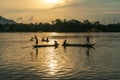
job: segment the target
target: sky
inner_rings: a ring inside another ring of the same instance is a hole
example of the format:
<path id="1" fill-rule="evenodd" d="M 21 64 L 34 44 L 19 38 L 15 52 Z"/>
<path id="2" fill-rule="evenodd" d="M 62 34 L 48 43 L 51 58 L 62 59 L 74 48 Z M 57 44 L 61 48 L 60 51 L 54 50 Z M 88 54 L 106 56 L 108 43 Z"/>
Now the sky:
<path id="1" fill-rule="evenodd" d="M 100 21 L 100 22 L 105 24 L 110 23 L 120 23 L 120 0 L 0 0 L 0 16 L 2 16 L 8 19 L 11 19 L 16 21 L 17 22 L 22 23 L 31 23 L 47 22 L 51 22 L 52 20 L 59 19 L 65 19 L 69 20 L 72 19 L 76 19 L 82 21 L 87 19 L 92 22 L 96 21 Z"/>

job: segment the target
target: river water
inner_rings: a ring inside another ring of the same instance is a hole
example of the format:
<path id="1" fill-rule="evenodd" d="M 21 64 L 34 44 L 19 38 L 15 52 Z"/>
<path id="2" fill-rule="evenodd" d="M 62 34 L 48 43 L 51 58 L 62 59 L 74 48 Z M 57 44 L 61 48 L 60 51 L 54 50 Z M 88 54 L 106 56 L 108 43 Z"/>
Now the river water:
<path id="1" fill-rule="evenodd" d="M 120 80 L 120 33 L 0 33 L 0 80 L 67 80 L 116 80 Z M 76 44 L 85 44 L 86 42 L 86 35 L 90 35 L 90 43 L 95 43 L 95 44 L 94 48 L 78 47 L 67 47 L 65 48 L 61 46 L 64 40 L 67 40 L 67 43 Z M 39 44 L 54 44 L 55 39 L 59 44 L 58 48 L 51 47 L 37 48 L 33 48 L 32 44 L 33 45 L 35 44 L 35 40 L 31 41 L 30 40 L 31 38 L 35 36 L 36 34 L 39 40 Z M 48 42 L 43 42 L 40 40 L 44 37 L 48 37 L 50 41 L 47 43 Z"/>

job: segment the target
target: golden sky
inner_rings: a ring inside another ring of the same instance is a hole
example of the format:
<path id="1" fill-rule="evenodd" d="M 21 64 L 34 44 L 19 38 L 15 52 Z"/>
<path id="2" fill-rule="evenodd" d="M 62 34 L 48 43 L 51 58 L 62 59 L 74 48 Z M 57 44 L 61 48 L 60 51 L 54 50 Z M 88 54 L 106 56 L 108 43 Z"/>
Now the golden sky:
<path id="1" fill-rule="evenodd" d="M 31 22 L 35 23 L 36 22 L 49 22 L 57 18 L 64 19 L 77 19 L 83 21 L 81 20 L 89 19 L 90 21 L 94 21 L 98 20 L 102 22 L 105 21 L 108 23 L 120 22 L 120 0 L 0 0 L 0 15 L 6 18 L 15 20 L 17 22 L 31 23 Z"/>

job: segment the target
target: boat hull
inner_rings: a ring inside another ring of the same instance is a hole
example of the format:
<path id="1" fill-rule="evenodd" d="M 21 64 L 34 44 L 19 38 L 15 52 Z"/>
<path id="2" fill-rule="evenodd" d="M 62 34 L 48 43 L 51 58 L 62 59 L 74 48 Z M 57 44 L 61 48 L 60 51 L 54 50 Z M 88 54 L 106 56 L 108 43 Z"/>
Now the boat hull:
<path id="1" fill-rule="evenodd" d="M 92 47 L 96 44 L 64 44 L 61 46 L 68 47 Z"/>
<path id="2" fill-rule="evenodd" d="M 58 45 L 33 45 L 34 48 L 46 47 L 58 47 Z"/>

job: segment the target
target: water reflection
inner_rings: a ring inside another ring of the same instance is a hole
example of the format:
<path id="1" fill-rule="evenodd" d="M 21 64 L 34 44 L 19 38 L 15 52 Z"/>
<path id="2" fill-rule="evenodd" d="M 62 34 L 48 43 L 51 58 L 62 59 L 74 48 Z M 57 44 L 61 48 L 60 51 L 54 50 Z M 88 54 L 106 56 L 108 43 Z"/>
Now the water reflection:
<path id="1" fill-rule="evenodd" d="M 90 56 L 90 52 L 92 49 L 96 49 L 93 47 L 84 47 L 81 49 L 86 48 L 85 50 L 86 52 L 86 56 L 89 57 Z M 67 50 L 67 47 L 64 47 L 63 45 L 64 52 L 68 51 Z"/>
<path id="2" fill-rule="evenodd" d="M 91 50 L 95 50 L 95 48 L 93 47 L 87 47 L 86 53 L 88 57 L 90 56 L 90 52 Z"/>
<path id="3" fill-rule="evenodd" d="M 36 52 L 35 57 L 37 62 L 38 58 L 38 48 L 35 49 Z"/>
<path id="4" fill-rule="evenodd" d="M 42 79 L 51 80 L 56 80 L 54 79 L 61 80 L 97 80 L 95 79 L 101 80 L 105 79 L 108 80 L 112 78 L 113 79 L 120 79 L 120 60 L 119 62 L 120 55 L 118 50 L 120 50 L 119 44 L 119 40 L 115 41 L 111 44 L 111 47 L 104 45 L 107 44 L 110 39 L 110 38 L 107 37 L 103 38 L 104 34 L 101 35 L 101 37 L 96 39 L 97 43 L 96 52 L 91 51 L 93 50 L 92 48 L 74 47 L 66 47 L 65 51 L 64 48 L 60 45 L 56 50 L 54 47 L 36 48 L 32 49 L 32 42 L 34 45 L 34 42 L 26 41 L 29 40 L 33 35 L 29 34 L 19 35 L 19 37 L 16 33 L 12 34 L 12 36 L 10 32 L 8 37 L 8 32 L 7 35 L 3 35 L 3 37 L 0 36 L 1 38 L 0 43 L 1 41 L 0 56 L 0 80 L 44 80 Z M 85 34 L 74 34 L 72 33 L 71 35 L 67 34 L 67 38 L 65 34 L 63 34 L 59 33 L 60 37 L 55 35 L 55 39 L 53 39 L 53 38 L 51 34 L 52 40 L 51 39 L 50 42 L 44 44 L 54 44 L 54 41 L 55 40 L 57 40 L 61 45 L 64 39 L 68 39 L 70 43 L 84 43 L 84 40 L 80 37 L 73 37 L 77 35 L 79 36 L 83 36 Z M 41 37 L 44 34 L 39 34 L 37 35 Z M 21 48 L 25 46 L 31 46 L 29 47 Z M 51 35 L 47 35 L 45 36 L 49 36 Z M 93 36 L 96 35 L 95 33 Z M 62 35 L 63 37 L 60 36 Z M 20 40 L 23 39 L 22 41 Z M 49 43 L 52 42 L 53 42 L 53 43 Z"/>
<path id="5" fill-rule="evenodd" d="M 35 55 L 34 52 L 32 52 L 30 53 L 31 57 L 31 59 L 33 62 L 38 60 L 38 48 L 34 48 L 35 50 Z"/>
<path id="6" fill-rule="evenodd" d="M 57 55 L 56 56 L 55 49 L 54 48 L 47 48 L 47 51 L 49 51 L 49 53 L 46 53 L 50 55 L 48 55 L 45 58 L 46 61 L 44 62 L 48 69 L 49 71 L 48 74 L 50 74 L 50 75 L 55 75 L 55 74 L 59 69 L 58 65 L 59 63 L 58 63 L 58 58 L 57 58 Z M 49 53 L 50 53 L 50 54 Z"/>
<path id="7" fill-rule="evenodd" d="M 40 69 L 40 72 L 42 72 L 46 74 L 47 75 L 42 75 L 45 76 L 49 77 L 53 76 L 57 76 L 59 77 L 61 76 L 65 76 L 62 74 L 65 74 L 73 69 L 74 65 L 74 64 L 69 57 L 70 56 L 68 56 L 64 54 L 64 55 L 60 53 L 57 53 L 57 49 L 56 49 L 53 47 L 49 47 L 45 48 L 36 48 L 35 47 L 34 52 L 31 52 L 31 59 L 34 63 L 35 64 L 39 65 L 39 67 L 43 69 L 42 70 Z M 71 62 L 71 64 L 67 64 L 69 63 Z"/>
<path id="8" fill-rule="evenodd" d="M 87 53 L 88 58 L 90 54 L 90 49 L 91 48 L 87 47 L 87 52 L 86 50 Z"/>
<path id="9" fill-rule="evenodd" d="M 53 47 L 49 47 L 35 48 L 34 48 L 32 53 L 31 51 L 31 59 L 34 65 L 37 65 L 34 67 L 38 73 L 35 74 L 38 75 L 43 75 L 41 76 L 46 78 L 46 79 L 50 78 L 54 79 L 53 78 L 57 79 L 62 78 L 67 78 L 71 76 L 77 76 L 79 75 L 75 75 L 75 74 L 88 69 L 90 68 L 89 65 L 86 65 L 85 62 L 89 64 L 90 59 L 89 58 L 89 57 L 91 53 L 90 53 L 92 48 L 90 47 L 64 47 L 60 45 L 58 48 Z M 79 55 L 78 53 L 77 55 L 78 51 L 80 52 Z M 54 41 L 53 39 L 52 43 Z M 86 54 L 81 54 L 84 53 Z M 74 54 L 75 52 L 76 54 Z M 87 59 L 86 57 L 87 55 Z M 62 43 L 62 40 L 61 41 Z"/>

